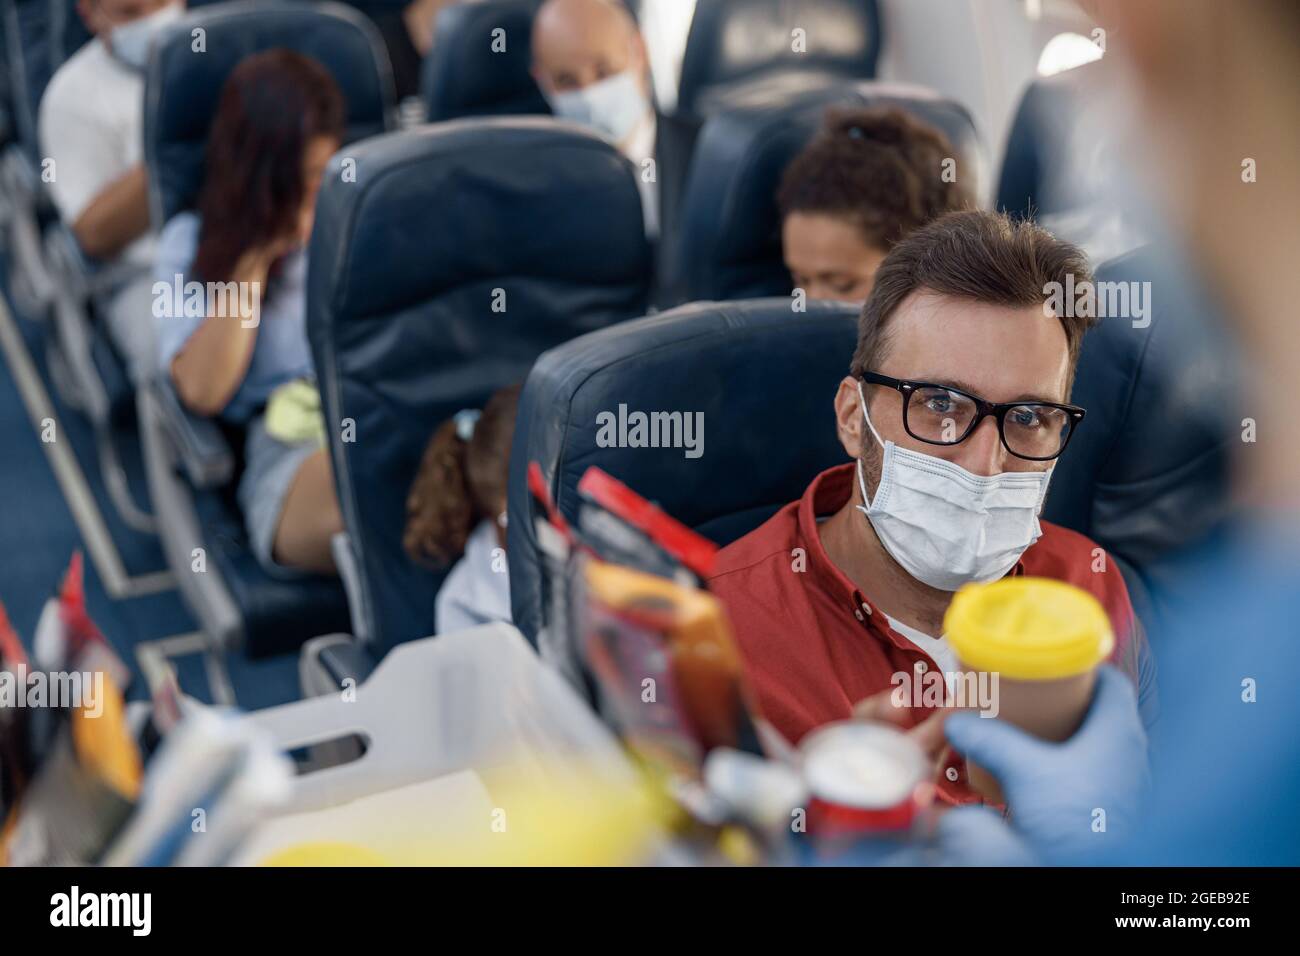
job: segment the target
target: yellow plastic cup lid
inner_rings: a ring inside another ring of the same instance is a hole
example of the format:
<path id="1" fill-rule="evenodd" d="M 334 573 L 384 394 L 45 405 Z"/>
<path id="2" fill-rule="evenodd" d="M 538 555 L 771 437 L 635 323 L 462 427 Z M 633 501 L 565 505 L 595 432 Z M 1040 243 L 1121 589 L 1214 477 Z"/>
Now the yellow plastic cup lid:
<path id="1" fill-rule="evenodd" d="M 962 662 L 974 670 L 996 672 L 1007 678 L 1029 680 L 1054 680 L 1085 673 L 1106 659 L 1114 648 L 1114 634 L 1107 614 L 1098 599 L 1074 585 L 1051 579 L 1031 577 L 1012 577 L 984 584 L 965 585 L 956 593 L 943 620 L 947 639 Z"/>

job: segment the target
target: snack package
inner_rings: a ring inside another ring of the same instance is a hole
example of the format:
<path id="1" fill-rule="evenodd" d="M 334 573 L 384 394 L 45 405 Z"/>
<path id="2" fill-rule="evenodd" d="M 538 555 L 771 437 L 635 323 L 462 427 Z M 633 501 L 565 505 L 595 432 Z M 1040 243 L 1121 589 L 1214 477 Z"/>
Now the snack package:
<path id="1" fill-rule="evenodd" d="M 754 753 L 761 753 L 750 714 L 740 661 L 722 605 L 709 593 L 628 568 L 592 559 L 582 569 L 582 644 L 587 664 L 600 689 L 601 696 L 632 747 L 651 754 L 666 767 L 697 778 L 706 753 L 722 745 Z"/>

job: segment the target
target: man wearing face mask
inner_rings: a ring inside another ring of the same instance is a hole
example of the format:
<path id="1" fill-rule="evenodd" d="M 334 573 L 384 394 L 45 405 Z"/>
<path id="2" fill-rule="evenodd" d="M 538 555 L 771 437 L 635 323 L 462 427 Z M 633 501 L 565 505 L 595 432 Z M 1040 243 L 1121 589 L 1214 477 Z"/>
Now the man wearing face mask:
<path id="1" fill-rule="evenodd" d="M 152 40 L 159 31 L 182 14 L 185 5 L 177 0 L 79 0 L 76 8 L 94 38 L 60 67 L 49 83 L 39 110 L 39 135 L 45 156 L 54 161 L 50 193 L 63 221 L 69 225 L 83 252 L 92 259 L 122 267 L 120 280 L 105 306 L 110 335 L 125 359 L 132 379 L 138 381 L 153 365 L 151 302 L 153 243 L 148 235 L 149 217 L 142 137 L 144 70 Z"/>
<path id="2" fill-rule="evenodd" d="M 658 196 L 652 166 L 655 154 L 657 121 L 650 94 L 650 78 L 645 43 L 630 13 L 616 0 L 546 0 L 535 18 L 532 35 L 532 74 L 555 115 L 590 127 L 612 140 L 636 167 L 638 185 L 641 191 L 647 234 L 654 238 L 658 232 Z"/>
<path id="3" fill-rule="evenodd" d="M 857 703 L 894 687 L 895 674 L 915 676 L 917 665 L 949 674 L 958 668 L 941 626 L 954 591 L 965 583 L 1025 574 L 1067 581 L 1092 593 L 1106 609 L 1116 634 L 1115 662 L 1139 685 L 1145 708 L 1154 710 L 1154 668 L 1120 573 L 1084 535 L 1038 520 L 1056 462 L 1085 415 L 1068 400 L 1087 319 L 1054 315 L 1043 306 L 1050 283 L 1091 279 L 1084 254 L 1039 228 L 988 212 L 955 212 L 926 225 L 895 245 L 881 265 L 860 319 L 858 346 L 834 400 L 838 436 L 851 462 L 821 473 L 798 501 L 722 551 L 708 587 L 727 604 L 760 712 L 792 742 L 821 724 L 851 716 Z M 953 803 L 977 799 L 966 784 L 964 763 L 953 759 L 940 778 L 941 793 Z M 914 707 L 908 719 L 923 719 L 927 709 Z"/>

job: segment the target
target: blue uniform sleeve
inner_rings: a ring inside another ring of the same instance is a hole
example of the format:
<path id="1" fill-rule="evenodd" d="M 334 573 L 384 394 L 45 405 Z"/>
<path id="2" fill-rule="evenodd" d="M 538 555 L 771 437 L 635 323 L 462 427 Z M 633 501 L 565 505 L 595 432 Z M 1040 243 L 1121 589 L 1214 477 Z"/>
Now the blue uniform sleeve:
<path id="1" fill-rule="evenodd" d="M 1133 637 L 1137 640 L 1137 685 L 1139 709 L 1144 727 L 1150 736 L 1159 719 L 1160 708 L 1157 675 L 1157 668 L 1154 652 L 1139 621 Z"/>

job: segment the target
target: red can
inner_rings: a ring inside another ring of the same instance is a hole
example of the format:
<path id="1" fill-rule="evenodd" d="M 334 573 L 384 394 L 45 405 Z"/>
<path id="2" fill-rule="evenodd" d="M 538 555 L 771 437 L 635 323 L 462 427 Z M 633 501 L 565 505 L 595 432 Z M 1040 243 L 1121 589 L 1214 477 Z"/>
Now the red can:
<path id="1" fill-rule="evenodd" d="M 800 745 L 803 773 L 810 795 L 808 810 L 808 832 L 814 836 L 835 838 L 897 833 L 910 829 L 919 812 L 934 798 L 929 763 L 923 751 L 902 731 L 887 725 L 853 721 L 831 723 L 809 734 Z"/>

